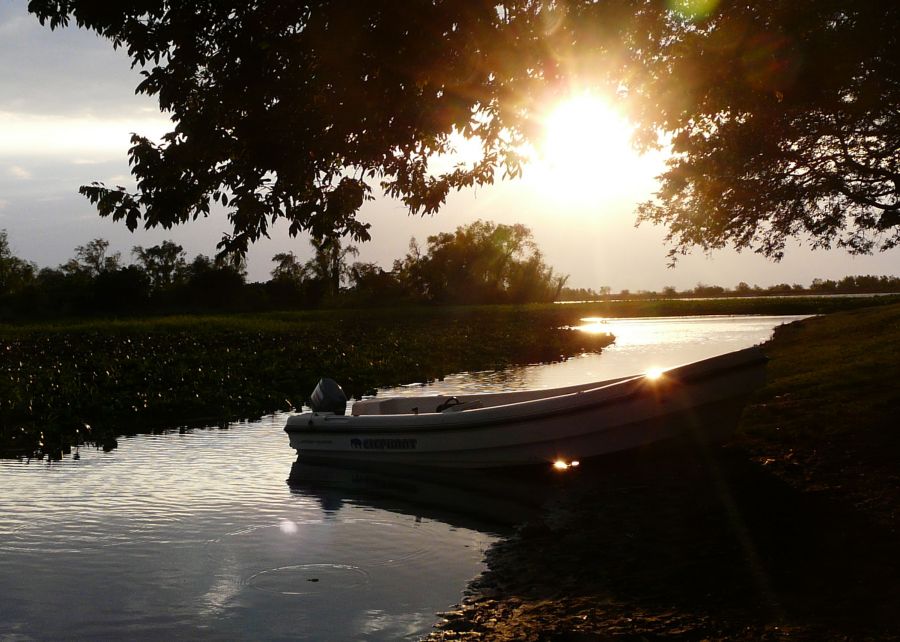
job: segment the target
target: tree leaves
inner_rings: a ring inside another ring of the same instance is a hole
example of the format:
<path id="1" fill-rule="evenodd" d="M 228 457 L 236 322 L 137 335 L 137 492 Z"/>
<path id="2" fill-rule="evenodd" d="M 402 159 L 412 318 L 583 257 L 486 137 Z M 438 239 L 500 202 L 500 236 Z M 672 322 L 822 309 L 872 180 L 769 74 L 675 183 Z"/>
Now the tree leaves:
<path id="1" fill-rule="evenodd" d="M 408 292 L 429 301 L 444 303 L 522 303 L 555 300 L 568 277 L 554 274 L 553 269 L 547 266 L 527 227 L 520 224 L 508 225 L 478 220 L 466 226 L 460 226 L 452 233 L 442 233 L 427 238 L 427 252 L 422 253 L 413 239 L 408 255 L 401 261 L 396 261 L 394 271 Z"/>
<path id="2" fill-rule="evenodd" d="M 780 259 L 790 238 L 806 239 L 815 248 L 843 247 L 856 254 L 889 249 L 900 243 L 900 118 L 896 60 L 898 9 L 893 4 L 870 0 L 851 4 L 835 2 L 779 2 L 725 5 L 704 30 L 674 29 L 679 47 L 656 47 L 660 53 L 669 53 L 665 66 L 651 59 L 644 64 L 656 77 L 643 91 L 659 96 L 687 78 L 688 102 L 655 101 L 656 115 L 643 111 L 644 129 L 662 127 L 674 132 L 674 152 L 656 200 L 642 205 L 638 220 L 667 226 L 672 259 L 696 246 L 709 250 L 731 245 Z"/>
<path id="3" fill-rule="evenodd" d="M 268 234 L 271 223 L 287 218 L 291 235 L 308 230 L 315 236 L 338 235 L 366 241 L 368 226 L 355 219 L 361 205 L 372 197 L 373 180 L 404 200 L 412 212 L 433 213 L 444 201 L 448 191 L 492 179 L 484 164 L 431 177 L 429 157 L 446 150 L 451 132 L 469 127 L 473 115 L 489 94 L 490 79 L 481 63 L 500 18 L 489 2 L 381 3 L 264 3 L 151 1 L 104 7 L 90 2 L 32 0 L 28 9 L 53 28 L 71 19 L 125 46 L 135 65 L 146 66 L 137 91 L 157 96 L 162 109 L 172 114 L 175 129 L 159 144 L 136 137 L 130 152 L 132 172 L 139 186 L 134 194 L 97 183 L 81 189 L 102 215 L 125 221 L 127 227 L 167 227 L 208 215 L 211 200 L 227 206 L 233 230 L 218 244 L 221 251 L 243 254 L 251 243 Z"/>
<path id="4" fill-rule="evenodd" d="M 220 251 L 242 254 L 280 219 L 287 220 L 289 232 L 367 240 L 368 228 L 356 216 L 376 188 L 402 201 L 413 214 L 434 214 L 452 191 L 521 174 L 521 145 L 540 134 L 540 113 L 571 88 L 591 89 L 623 99 L 639 125 L 635 140 L 645 149 L 670 139 L 674 152 L 655 199 L 640 207 L 638 220 L 668 226 L 672 259 L 698 246 L 707 250 L 733 245 L 780 259 L 789 238 L 806 238 L 813 247 L 841 246 L 858 253 L 890 249 L 900 242 L 900 86 L 896 53 L 900 47 L 900 6 L 886 0 L 775 0 L 763 3 L 720 3 L 716 10 L 674 12 L 657 0 L 490 2 L 479 0 L 434 0 L 415 3 L 143 0 L 135 3 L 97 3 L 86 0 L 30 0 L 29 10 L 53 29 L 73 20 L 123 46 L 144 77 L 137 90 L 158 97 L 162 109 L 172 114 L 174 129 L 158 144 L 135 136 L 130 153 L 136 193 L 96 183 L 81 189 L 101 213 L 130 227 L 168 227 L 209 215 L 211 200 L 227 208 L 232 230 L 221 238 Z M 453 133 L 480 139 L 482 156 L 470 164 L 435 173 L 432 158 L 448 151 Z"/>

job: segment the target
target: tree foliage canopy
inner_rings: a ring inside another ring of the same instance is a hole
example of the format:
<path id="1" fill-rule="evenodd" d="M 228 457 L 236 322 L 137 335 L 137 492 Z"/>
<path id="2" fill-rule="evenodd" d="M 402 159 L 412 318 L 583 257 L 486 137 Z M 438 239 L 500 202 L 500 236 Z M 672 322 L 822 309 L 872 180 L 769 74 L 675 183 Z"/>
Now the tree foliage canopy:
<path id="1" fill-rule="evenodd" d="M 574 88 L 592 88 L 620 98 L 638 125 L 639 145 L 653 146 L 660 137 L 671 142 L 673 154 L 656 199 L 641 207 L 639 219 L 668 226 L 673 256 L 697 246 L 710 249 L 731 245 L 779 258 L 789 237 L 808 237 L 814 247 L 844 246 L 856 253 L 894 247 L 900 240 L 900 72 L 898 66 L 900 6 L 890 0 L 665 1 L 661 0 L 460 0 L 303 2 L 211 0 L 137 0 L 110 4 L 88 0 L 31 0 L 29 10 L 52 28 L 73 21 L 113 40 L 145 72 L 137 91 L 155 95 L 175 126 L 159 145 L 136 135 L 130 153 L 137 192 L 95 184 L 81 188 L 103 214 L 136 226 L 167 227 L 208 214 L 212 200 L 227 206 L 232 227 L 219 249 L 241 253 L 279 218 L 287 219 L 290 232 L 366 240 L 369 228 L 355 215 L 377 187 L 402 200 L 412 213 L 433 213 L 452 190 L 492 182 L 498 174 L 519 175 L 523 142 L 535 139 L 548 104 Z M 432 159 L 451 150 L 454 132 L 482 141 L 481 157 L 472 163 L 437 172 Z"/>
<path id="2" fill-rule="evenodd" d="M 33 279 L 36 269 L 35 265 L 17 257 L 13 254 L 9 244 L 7 231 L 0 228 L 0 296 L 16 291 Z"/>
<path id="3" fill-rule="evenodd" d="M 183 247 L 167 239 L 160 244 L 145 249 L 141 246 L 136 246 L 132 249 L 132 253 L 142 269 L 147 275 L 153 288 L 157 290 L 168 287 L 185 276 L 187 269 L 186 257 Z"/>
<path id="4" fill-rule="evenodd" d="M 72 274 L 82 273 L 92 277 L 96 277 L 106 272 L 113 272 L 119 269 L 121 262 L 121 255 L 118 251 L 108 255 L 110 243 L 105 239 L 97 238 L 75 248 L 75 258 L 71 259 L 61 267 L 66 272 Z"/>
<path id="5" fill-rule="evenodd" d="M 722 2 L 718 11 L 700 23 L 676 20 L 656 37 L 656 52 L 643 61 L 637 115 L 644 127 L 671 133 L 674 153 L 656 202 L 643 205 L 639 218 L 668 225 L 673 255 L 697 245 L 709 250 L 730 244 L 780 259 L 788 237 L 808 238 L 813 247 L 826 248 L 839 245 L 857 254 L 893 248 L 900 239 L 900 4 L 886 0 L 862 0 L 850 3 L 833 0 L 781 0 L 769 2 Z"/>
<path id="6" fill-rule="evenodd" d="M 522 224 L 508 225 L 478 220 L 468 225 L 459 227 L 452 233 L 442 233 L 428 237 L 426 251 L 422 251 L 413 238 L 407 257 L 395 263 L 394 271 L 409 290 L 425 300 L 441 303 L 519 303 L 554 300 L 567 280 L 568 276 L 554 275 L 554 270 L 545 264 L 528 228 Z"/>

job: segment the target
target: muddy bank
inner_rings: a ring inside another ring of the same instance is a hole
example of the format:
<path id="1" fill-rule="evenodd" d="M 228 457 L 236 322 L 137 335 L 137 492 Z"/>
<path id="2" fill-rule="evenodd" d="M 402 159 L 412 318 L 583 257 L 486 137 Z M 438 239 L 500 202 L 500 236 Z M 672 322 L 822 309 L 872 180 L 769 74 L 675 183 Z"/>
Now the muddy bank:
<path id="1" fill-rule="evenodd" d="M 559 488 L 541 512 L 488 552 L 488 570 L 470 586 L 469 593 L 458 610 L 446 614 L 430 640 L 635 640 L 665 638 L 684 639 L 793 640 L 900 639 L 900 542 L 884 527 L 828 495 L 800 491 L 766 470 L 738 447 L 702 447 L 686 439 L 592 462 Z"/>

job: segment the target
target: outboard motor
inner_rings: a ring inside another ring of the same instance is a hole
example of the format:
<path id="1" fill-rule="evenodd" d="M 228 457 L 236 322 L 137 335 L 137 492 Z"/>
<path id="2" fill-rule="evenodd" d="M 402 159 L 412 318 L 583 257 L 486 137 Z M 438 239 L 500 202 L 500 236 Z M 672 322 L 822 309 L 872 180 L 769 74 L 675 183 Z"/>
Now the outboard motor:
<path id="1" fill-rule="evenodd" d="M 341 387 L 333 380 L 329 378 L 322 378 L 318 383 L 310 398 L 310 407 L 315 412 L 329 412 L 338 415 L 344 415 L 346 411 L 347 398 Z"/>

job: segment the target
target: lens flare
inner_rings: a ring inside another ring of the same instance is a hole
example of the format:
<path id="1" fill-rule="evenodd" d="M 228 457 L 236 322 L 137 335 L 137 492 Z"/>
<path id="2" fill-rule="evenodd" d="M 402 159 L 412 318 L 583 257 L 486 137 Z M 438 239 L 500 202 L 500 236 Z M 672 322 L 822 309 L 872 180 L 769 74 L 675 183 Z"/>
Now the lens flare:
<path id="1" fill-rule="evenodd" d="M 660 379 L 663 375 L 665 371 L 663 368 L 657 367 L 651 367 L 646 370 L 645 375 L 646 378 L 652 380 L 656 380 Z"/>

